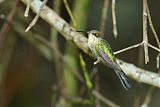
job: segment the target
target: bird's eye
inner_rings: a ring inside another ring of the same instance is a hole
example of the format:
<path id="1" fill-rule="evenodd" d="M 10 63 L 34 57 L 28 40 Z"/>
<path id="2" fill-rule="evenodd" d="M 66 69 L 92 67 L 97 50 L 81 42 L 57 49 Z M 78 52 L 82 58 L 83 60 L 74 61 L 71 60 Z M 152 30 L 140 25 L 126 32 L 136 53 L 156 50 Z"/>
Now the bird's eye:
<path id="1" fill-rule="evenodd" d="M 97 33 L 95 33 L 95 36 L 98 37 L 100 35 Z"/>

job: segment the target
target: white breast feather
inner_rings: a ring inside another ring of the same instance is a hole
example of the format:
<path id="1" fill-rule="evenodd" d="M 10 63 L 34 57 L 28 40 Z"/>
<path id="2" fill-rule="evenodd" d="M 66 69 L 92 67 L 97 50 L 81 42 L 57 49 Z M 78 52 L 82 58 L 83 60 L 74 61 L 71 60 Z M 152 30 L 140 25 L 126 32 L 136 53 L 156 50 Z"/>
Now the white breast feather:
<path id="1" fill-rule="evenodd" d="M 89 48 L 93 48 L 96 44 L 96 43 L 98 40 L 99 39 L 92 34 L 89 34 L 88 43 Z"/>

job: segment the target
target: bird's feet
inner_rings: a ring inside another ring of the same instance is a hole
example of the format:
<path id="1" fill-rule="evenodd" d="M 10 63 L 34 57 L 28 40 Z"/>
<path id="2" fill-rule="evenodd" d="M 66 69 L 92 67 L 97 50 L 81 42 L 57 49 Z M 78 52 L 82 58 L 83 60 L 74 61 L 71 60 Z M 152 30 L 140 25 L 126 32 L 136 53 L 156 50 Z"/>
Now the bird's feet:
<path id="1" fill-rule="evenodd" d="M 102 61 L 98 58 L 94 63 L 94 65 L 96 65 Z"/>

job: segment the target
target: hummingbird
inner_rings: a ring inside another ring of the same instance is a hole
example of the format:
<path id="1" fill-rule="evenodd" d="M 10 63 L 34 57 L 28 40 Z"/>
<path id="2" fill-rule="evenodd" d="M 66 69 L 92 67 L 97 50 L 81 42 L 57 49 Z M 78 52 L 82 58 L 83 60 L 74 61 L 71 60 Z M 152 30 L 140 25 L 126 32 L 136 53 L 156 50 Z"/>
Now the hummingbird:
<path id="1" fill-rule="evenodd" d="M 88 32 L 82 31 L 77 31 L 80 32 L 87 33 L 88 35 L 88 44 L 89 48 L 93 54 L 97 59 L 94 63 L 94 65 L 95 65 L 103 61 L 105 62 L 107 66 L 113 69 L 114 69 L 114 70 L 123 86 L 127 91 L 130 87 L 131 89 L 131 85 L 130 85 L 126 76 L 117 62 L 116 58 L 111 48 L 109 43 L 103 38 L 102 37 L 101 32 L 97 30 L 92 30 L 90 31 L 86 31 Z"/>

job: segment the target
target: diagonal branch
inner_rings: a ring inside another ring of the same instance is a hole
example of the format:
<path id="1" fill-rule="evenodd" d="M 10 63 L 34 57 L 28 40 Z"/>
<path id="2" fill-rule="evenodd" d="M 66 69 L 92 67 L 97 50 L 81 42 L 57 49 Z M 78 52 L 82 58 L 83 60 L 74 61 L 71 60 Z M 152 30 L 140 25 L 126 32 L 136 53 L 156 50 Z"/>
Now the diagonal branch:
<path id="1" fill-rule="evenodd" d="M 86 54 L 91 55 L 89 51 L 87 42 L 87 38 L 82 35 L 78 33 L 63 19 L 59 16 L 52 10 L 49 7 L 45 6 L 41 12 L 40 17 L 42 18 L 50 24 L 50 25 L 55 27 L 62 35 L 63 36 L 68 40 L 69 40 L 73 41 L 78 48 L 79 48 L 86 53 Z M 119 60 L 121 68 L 123 69 L 126 74 L 127 75 L 137 81 L 151 85 L 155 86 L 160 88 L 160 78 L 159 74 L 146 70 L 142 69 L 137 67 L 132 64 L 124 62 L 120 60 Z M 34 12 L 38 12 L 39 6 L 41 6 L 42 2 L 40 0 L 36 0 L 31 3 L 31 8 L 32 8 Z M 29 2 L 29 0 L 20 0 L 27 5 Z"/>

